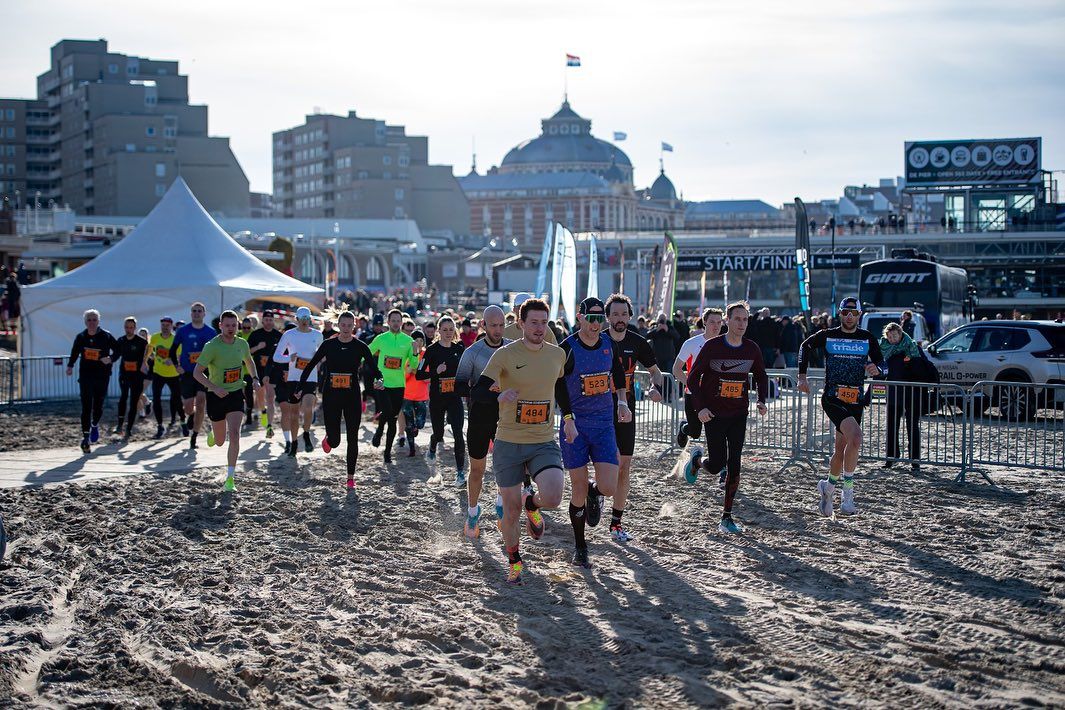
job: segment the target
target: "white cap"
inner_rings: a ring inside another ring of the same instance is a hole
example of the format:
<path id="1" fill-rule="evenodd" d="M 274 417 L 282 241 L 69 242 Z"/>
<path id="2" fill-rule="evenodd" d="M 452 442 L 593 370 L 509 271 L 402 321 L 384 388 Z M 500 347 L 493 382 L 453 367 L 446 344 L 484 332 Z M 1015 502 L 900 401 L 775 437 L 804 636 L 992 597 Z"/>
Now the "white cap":
<path id="1" fill-rule="evenodd" d="M 295 315 L 297 320 L 311 320 L 311 313 L 310 309 L 304 306 L 298 308 Z"/>
<path id="2" fill-rule="evenodd" d="M 512 306 L 515 311 L 527 300 L 528 300 L 534 296 L 527 292 L 519 292 L 513 296 L 512 302 Z"/>

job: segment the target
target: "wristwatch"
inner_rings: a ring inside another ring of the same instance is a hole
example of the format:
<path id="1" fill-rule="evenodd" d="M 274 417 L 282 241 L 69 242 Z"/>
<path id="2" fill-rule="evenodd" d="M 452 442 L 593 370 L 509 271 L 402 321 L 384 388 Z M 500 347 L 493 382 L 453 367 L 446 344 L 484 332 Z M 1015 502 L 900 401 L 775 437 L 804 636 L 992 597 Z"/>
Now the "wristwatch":
<path id="1" fill-rule="evenodd" d="M 574 420 L 574 416 L 572 413 L 568 413 L 563 415 L 562 418 L 565 422 L 567 420 L 572 421 Z"/>

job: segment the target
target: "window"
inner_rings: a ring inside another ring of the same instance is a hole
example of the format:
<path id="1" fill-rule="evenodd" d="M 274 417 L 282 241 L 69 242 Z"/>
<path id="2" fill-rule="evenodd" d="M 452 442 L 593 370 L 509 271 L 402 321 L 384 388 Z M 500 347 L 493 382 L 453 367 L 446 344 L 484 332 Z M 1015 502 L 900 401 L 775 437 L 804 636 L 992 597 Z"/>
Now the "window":
<path id="1" fill-rule="evenodd" d="M 14 121 L 15 119 L 15 113 L 14 109 L 7 109 L 6 112 L 6 119 L 9 121 Z"/>
<path id="2" fill-rule="evenodd" d="M 390 155 L 385 155 L 382 157 L 382 161 L 383 165 L 391 165 L 392 161 L 392 159 Z"/>
<path id="3" fill-rule="evenodd" d="M 367 261 L 366 268 L 366 277 L 368 282 L 375 283 L 382 283 L 382 271 L 380 263 L 376 257 L 372 257 Z"/>
<path id="4" fill-rule="evenodd" d="M 136 150 L 136 145 L 131 143 L 130 144 L 126 144 L 125 148 L 126 152 L 135 152 Z"/>
<path id="5" fill-rule="evenodd" d="M 6 129 L 6 137 L 9 138 L 15 138 L 15 128 L 12 126 L 8 126 Z"/>
<path id="6" fill-rule="evenodd" d="M 570 132 L 570 128 L 568 124 L 562 124 L 560 127 L 560 133 L 564 135 L 568 134 Z"/>
<path id="7" fill-rule="evenodd" d="M 363 180 L 368 179 L 368 171 L 358 171 L 358 178 L 359 180 Z"/>
<path id="8" fill-rule="evenodd" d="M 149 127 L 146 127 L 146 136 L 151 137 L 155 136 L 155 127 L 151 126 L 147 126 Z"/>
<path id="9" fill-rule="evenodd" d="M 391 173 L 386 171 L 382 175 L 382 179 L 385 180 L 390 180 L 392 176 Z"/>
<path id="10" fill-rule="evenodd" d="M 16 147 L 13 145 L 8 145 L 6 148 L 6 155 L 9 157 L 14 157 L 16 153 Z"/>
<path id="11" fill-rule="evenodd" d="M 165 163 L 160 162 L 155 164 L 155 175 L 160 178 L 165 177 L 166 173 L 166 167 Z"/>
<path id="12" fill-rule="evenodd" d="M 131 58 L 127 60 L 126 73 L 131 76 L 139 74 L 139 60 Z"/>
<path id="13" fill-rule="evenodd" d="M 117 74 L 118 72 L 118 65 L 114 63 L 110 63 L 108 66 L 108 70 L 110 74 Z"/>
<path id="14" fill-rule="evenodd" d="M 977 328 L 968 328 L 957 332 L 943 339 L 936 347 L 937 353 L 965 353 L 969 352 L 976 334 Z"/>
<path id="15" fill-rule="evenodd" d="M 975 341 L 975 345 L 972 349 L 973 352 L 997 352 L 1018 350 L 1027 345 L 1031 340 L 1027 330 L 1019 328 L 980 328 L 979 333 Z"/>
<path id="16" fill-rule="evenodd" d="M 398 188 L 394 190 L 395 201 L 402 201 L 404 198 L 405 192 L 403 188 Z"/>
<path id="17" fill-rule="evenodd" d="M 398 165 L 402 167 L 409 167 L 410 162 L 409 156 L 405 155 L 400 155 L 398 159 Z"/>
<path id="18" fill-rule="evenodd" d="M 13 164 L 7 164 L 6 169 L 6 174 L 9 176 L 13 176 L 15 173 L 15 167 L 17 167 Z"/>
<path id="19" fill-rule="evenodd" d="M 400 219 L 404 218 L 404 211 L 402 207 L 398 206 L 395 209 L 394 214 L 395 218 Z"/>
<path id="20" fill-rule="evenodd" d="M 168 126 L 164 128 L 164 138 L 176 138 L 177 131 L 176 127 Z"/>

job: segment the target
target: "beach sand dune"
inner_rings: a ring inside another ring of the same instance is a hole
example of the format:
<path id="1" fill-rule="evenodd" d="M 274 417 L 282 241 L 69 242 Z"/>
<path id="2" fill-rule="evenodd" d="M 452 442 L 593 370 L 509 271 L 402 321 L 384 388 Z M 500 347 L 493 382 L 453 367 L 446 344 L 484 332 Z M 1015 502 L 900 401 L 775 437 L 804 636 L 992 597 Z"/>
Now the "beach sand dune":
<path id="1" fill-rule="evenodd" d="M 594 569 L 583 573 L 569 566 L 572 538 L 566 514 L 552 510 L 543 541 L 523 541 L 528 583 L 507 589 L 489 482 L 484 498 L 483 536 L 474 544 L 460 538 L 466 494 L 445 484 L 426 485 L 430 474 L 420 457 L 387 468 L 373 449 L 365 452 L 356 493 L 342 489 L 343 460 L 336 456 L 299 466 L 276 460 L 239 475 L 237 495 L 222 495 L 218 470 L 0 491 L 12 541 L 0 572 L 0 697 L 33 704 L 251 706 L 385 704 L 546 706 L 587 701 L 646 707 L 745 705 L 1035 706 L 1065 704 L 1065 483 L 1060 476 L 998 471 L 999 487 L 949 484 L 950 474 L 863 468 L 858 485 L 859 517 L 829 521 L 815 514 L 815 473 L 796 469 L 776 474 L 777 462 L 751 457 L 736 510 L 747 534 L 732 539 L 711 532 L 720 514 L 716 476 L 692 486 L 667 477 L 672 460 L 657 461 L 650 450 L 635 460 L 633 496 L 626 520 L 636 540 L 625 548 L 608 541 L 605 521 L 590 533 Z"/>

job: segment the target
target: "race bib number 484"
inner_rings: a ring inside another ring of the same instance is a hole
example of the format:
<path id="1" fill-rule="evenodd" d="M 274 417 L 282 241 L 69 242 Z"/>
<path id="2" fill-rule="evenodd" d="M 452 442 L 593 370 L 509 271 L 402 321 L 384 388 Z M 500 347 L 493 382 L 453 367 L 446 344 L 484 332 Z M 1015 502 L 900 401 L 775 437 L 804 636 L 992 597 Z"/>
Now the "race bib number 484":
<path id="1" fill-rule="evenodd" d="M 550 401 L 532 401 L 518 400 L 516 408 L 516 419 L 517 423 L 526 424 L 539 424 L 548 422 L 550 405 Z"/>

